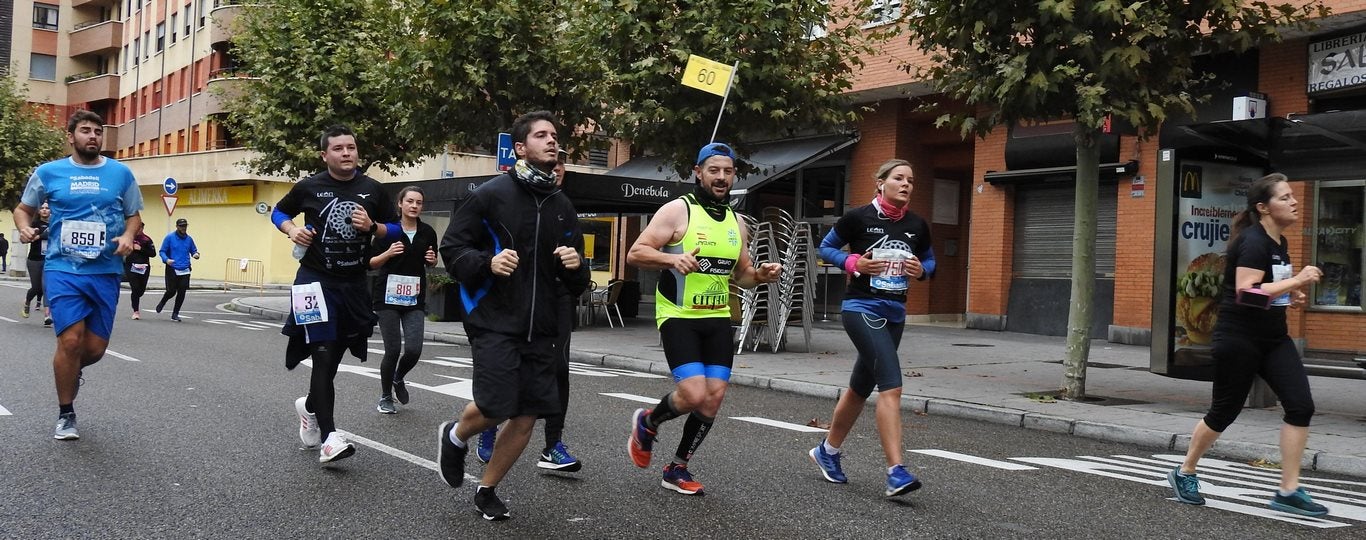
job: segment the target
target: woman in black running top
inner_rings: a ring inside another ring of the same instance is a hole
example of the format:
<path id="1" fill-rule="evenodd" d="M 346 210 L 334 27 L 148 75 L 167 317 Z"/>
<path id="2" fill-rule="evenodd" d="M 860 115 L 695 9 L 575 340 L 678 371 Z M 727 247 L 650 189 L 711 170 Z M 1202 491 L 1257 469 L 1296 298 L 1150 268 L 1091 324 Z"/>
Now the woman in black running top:
<path id="1" fill-rule="evenodd" d="M 1284 421 L 1280 434 L 1281 478 L 1278 492 L 1274 494 L 1269 504 L 1272 509 L 1307 516 L 1325 516 L 1327 508 L 1313 501 L 1298 482 L 1314 405 L 1305 368 L 1286 327 L 1286 308 L 1303 308 L 1308 297 L 1301 289 L 1319 281 L 1323 273 L 1316 267 L 1307 265 L 1294 275 L 1283 231 L 1299 220 L 1298 205 L 1286 176 L 1275 172 L 1256 181 L 1248 191 L 1246 208 L 1234 217 L 1232 236 L 1226 248 L 1221 302 L 1213 335 L 1212 353 L 1215 363 L 1212 404 L 1206 416 L 1196 424 L 1183 464 L 1168 473 L 1168 479 L 1179 503 L 1204 505 L 1195 472 L 1199 461 L 1241 411 L 1256 375 L 1266 381 L 1283 405 Z"/>
<path id="2" fill-rule="evenodd" d="M 26 263 L 31 286 L 27 291 L 25 301 L 21 313 L 24 318 L 28 318 L 30 313 L 30 305 L 36 297 L 38 306 L 43 307 L 45 316 L 44 325 L 51 325 L 50 310 L 44 301 L 43 274 L 48 235 L 48 220 L 51 213 L 48 206 L 45 202 L 38 210 L 37 218 L 31 222 L 32 226 L 38 230 L 38 240 L 29 245 Z"/>

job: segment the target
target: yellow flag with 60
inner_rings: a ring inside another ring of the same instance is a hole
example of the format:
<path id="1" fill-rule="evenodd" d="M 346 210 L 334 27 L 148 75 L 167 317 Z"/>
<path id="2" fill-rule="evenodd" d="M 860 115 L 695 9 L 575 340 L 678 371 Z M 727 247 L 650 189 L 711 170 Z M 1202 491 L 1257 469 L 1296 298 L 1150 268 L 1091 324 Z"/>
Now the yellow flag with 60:
<path id="1" fill-rule="evenodd" d="M 705 91 L 723 97 L 727 94 L 733 70 L 732 66 L 718 62 L 696 55 L 689 55 L 689 59 L 684 71 L 682 85 Z"/>

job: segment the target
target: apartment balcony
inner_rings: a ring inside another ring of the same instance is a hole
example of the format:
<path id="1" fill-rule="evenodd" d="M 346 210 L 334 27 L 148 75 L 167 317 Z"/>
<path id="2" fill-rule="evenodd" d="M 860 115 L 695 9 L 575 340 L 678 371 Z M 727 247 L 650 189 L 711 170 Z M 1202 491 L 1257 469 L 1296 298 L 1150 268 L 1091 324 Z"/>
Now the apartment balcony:
<path id="1" fill-rule="evenodd" d="M 115 150 L 123 147 L 122 142 L 119 137 L 119 125 L 106 124 L 103 126 L 104 142 L 104 149 Z"/>
<path id="2" fill-rule="evenodd" d="M 239 0 L 216 0 L 214 8 L 210 11 L 209 36 L 210 44 L 230 42 L 236 31 L 236 20 L 246 6 L 240 5 Z"/>
<path id="3" fill-rule="evenodd" d="M 100 54 L 116 52 L 120 49 L 124 23 L 116 21 L 105 21 L 80 26 L 70 32 L 69 53 L 72 57 L 90 54 Z"/>
<path id="4" fill-rule="evenodd" d="M 67 103 L 88 103 L 106 100 L 113 100 L 119 98 L 119 76 L 115 74 L 84 74 L 68 77 L 67 84 Z"/>
<path id="5" fill-rule="evenodd" d="M 207 81 L 204 94 L 208 97 L 204 100 L 203 114 L 210 115 L 228 112 L 227 105 L 230 101 L 245 92 L 251 81 L 258 78 L 247 76 L 244 72 L 231 68 L 225 68 L 211 72 Z"/>

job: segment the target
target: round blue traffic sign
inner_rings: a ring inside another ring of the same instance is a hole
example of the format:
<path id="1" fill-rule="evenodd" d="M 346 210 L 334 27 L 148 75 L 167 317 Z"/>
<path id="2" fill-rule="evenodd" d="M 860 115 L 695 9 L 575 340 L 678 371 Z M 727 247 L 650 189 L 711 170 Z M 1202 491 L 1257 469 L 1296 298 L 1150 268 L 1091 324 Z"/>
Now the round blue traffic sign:
<path id="1" fill-rule="evenodd" d="M 173 178 L 167 177 L 163 184 L 164 192 L 168 195 L 175 195 L 178 190 L 178 185 L 177 181 Z"/>

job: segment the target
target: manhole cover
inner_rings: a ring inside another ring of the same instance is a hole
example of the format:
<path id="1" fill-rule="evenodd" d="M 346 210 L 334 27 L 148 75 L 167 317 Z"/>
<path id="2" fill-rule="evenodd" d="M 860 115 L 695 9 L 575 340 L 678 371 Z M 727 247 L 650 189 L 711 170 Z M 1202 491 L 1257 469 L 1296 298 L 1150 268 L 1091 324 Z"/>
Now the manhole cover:
<path id="1" fill-rule="evenodd" d="M 952 346 L 961 347 L 995 347 L 991 344 L 969 343 L 953 343 Z"/>

